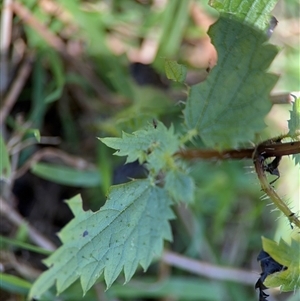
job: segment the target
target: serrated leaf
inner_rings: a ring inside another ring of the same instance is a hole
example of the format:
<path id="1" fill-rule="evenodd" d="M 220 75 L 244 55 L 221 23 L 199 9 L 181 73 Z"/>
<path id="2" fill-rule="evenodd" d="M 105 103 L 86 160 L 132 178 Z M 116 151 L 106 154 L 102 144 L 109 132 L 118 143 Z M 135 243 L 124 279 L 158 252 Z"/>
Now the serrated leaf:
<path id="1" fill-rule="evenodd" d="M 294 291 L 300 288 L 300 244 L 298 241 L 292 240 L 291 245 L 288 245 L 285 241 L 281 239 L 278 243 L 263 237 L 262 242 L 264 251 L 266 252 L 276 261 L 287 268 L 286 270 L 269 275 L 264 282 L 264 285 L 268 287 L 280 287 L 281 291 L 285 292 L 290 291 Z"/>
<path id="2" fill-rule="evenodd" d="M 193 202 L 194 198 L 195 188 L 195 184 L 193 178 L 189 176 L 183 172 L 178 170 L 171 170 L 166 173 L 165 182 L 165 188 L 176 202 L 182 202 L 189 203 Z"/>
<path id="3" fill-rule="evenodd" d="M 266 31 L 270 24 L 270 13 L 273 9 L 278 0 L 242 1 L 244 0 L 228 0 L 222 1 L 214 0 L 210 0 L 210 5 L 221 13 L 227 13 L 233 16 L 237 16 L 240 19 L 249 24 L 253 24 L 256 28 L 262 30 L 267 34 Z"/>
<path id="4" fill-rule="evenodd" d="M 59 234 L 63 245 L 43 262 L 50 268 L 41 275 L 33 285 L 29 297 L 39 297 L 56 282 L 58 295 L 79 278 L 85 294 L 103 273 L 108 288 L 112 284 L 123 269 L 126 283 L 132 277 L 139 264 L 146 270 L 154 256 L 162 252 L 164 239 L 171 240 L 172 236 L 170 226 L 168 221 L 174 217 L 170 206 L 172 201 L 165 190 L 152 184 L 149 180 L 137 180 L 125 184 L 114 186 L 110 190 L 106 204 L 97 212 L 83 211 L 81 197 L 77 196 L 67 202 L 75 217 Z"/>
<path id="5" fill-rule="evenodd" d="M 186 78 L 187 70 L 185 66 L 181 64 L 178 64 L 176 61 L 172 60 L 165 59 L 165 70 L 167 78 L 174 81 L 182 83 L 184 82 Z"/>
<path id="6" fill-rule="evenodd" d="M 159 121 L 156 126 L 148 125 L 145 129 L 139 130 L 130 134 L 123 132 L 122 138 L 98 138 L 107 146 L 118 150 L 113 154 L 120 156 L 127 156 L 126 163 L 133 162 L 138 159 L 141 164 L 147 161 L 149 168 L 157 172 L 166 166 L 171 159 L 172 161 L 172 156 L 179 148 L 180 143 L 176 134 L 175 136 L 173 125 L 168 129 Z"/>
<path id="7" fill-rule="evenodd" d="M 264 31 L 259 30 L 254 26 L 262 19 L 269 15 L 270 5 L 260 6 L 255 5 L 256 1 L 231 1 L 236 6 L 242 8 L 251 4 L 251 8 L 249 14 L 229 12 L 223 12 L 217 22 L 209 28 L 209 34 L 218 53 L 218 63 L 212 70 L 205 81 L 192 87 L 190 91 L 184 112 L 185 121 L 189 129 L 196 129 L 206 145 L 217 149 L 236 148 L 239 144 L 247 142 L 253 139 L 256 132 L 260 131 L 265 127 L 264 118 L 271 108 L 271 104 L 269 100 L 269 94 L 278 79 L 276 75 L 265 73 L 278 51 L 276 47 L 266 43 L 267 37 Z M 245 21 L 253 18 L 254 11 L 256 15 L 256 21 L 250 24 Z"/>

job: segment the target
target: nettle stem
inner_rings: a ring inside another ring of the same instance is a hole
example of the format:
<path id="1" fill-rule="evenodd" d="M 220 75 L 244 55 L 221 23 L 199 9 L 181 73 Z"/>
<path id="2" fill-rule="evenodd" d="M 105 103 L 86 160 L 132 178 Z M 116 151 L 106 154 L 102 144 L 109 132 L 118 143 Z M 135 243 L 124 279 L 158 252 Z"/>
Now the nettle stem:
<path id="1" fill-rule="evenodd" d="M 226 150 L 221 152 L 214 150 L 206 150 L 196 149 L 182 150 L 176 153 L 178 156 L 184 159 L 190 160 L 197 159 L 219 159 L 223 160 L 234 159 L 249 159 L 253 158 L 253 154 L 256 148 L 254 147 L 252 148 L 248 148 L 237 150 Z M 264 153 L 264 158 L 289 155 L 296 154 L 300 153 L 300 141 L 295 141 L 286 143 L 282 143 L 278 142 L 274 143 L 270 142 L 273 140 L 268 140 L 269 144 L 265 142 L 259 145 L 259 151 Z"/>
<path id="2" fill-rule="evenodd" d="M 177 153 L 179 157 L 190 160 L 199 159 L 219 159 L 223 160 L 234 159 L 248 159 L 252 158 L 258 178 L 260 182 L 262 190 L 266 193 L 277 208 L 289 219 L 290 223 L 296 225 L 300 230 L 300 221 L 294 212 L 293 213 L 283 200 L 279 196 L 269 182 L 266 176 L 265 171 L 275 174 L 279 173 L 277 169 L 282 156 L 296 154 L 300 153 L 300 141 L 295 141 L 284 143 L 279 142 L 287 136 L 283 136 L 277 138 L 271 139 L 264 142 L 253 148 L 249 148 L 238 150 L 228 150 L 221 152 L 214 150 L 182 150 Z M 271 157 L 275 157 L 275 159 L 271 164 L 265 165 L 265 160 Z M 277 166 L 272 166 L 273 162 L 277 162 Z"/>
<path id="3" fill-rule="evenodd" d="M 296 226 L 300 229 L 300 221 L 296 215 L 297 214 L 293 213 L 283 200 L 282 200 L 268 181 L 268 180 L 265 173 L 265 154 L 264 152 L 260 152 L 259 150 L 260 144 L 255 150 L 253 154 L 253 161 L 257 175 L 261 185 L 262 190 L 269 196 L 271 200 L 278 209 L 289 219 L 290 223 L 295 225 Z M 298 151 L 299 153 L 299 149 L 298 147 Z M 281 156 L 276 156 L 279 157 Z"/>

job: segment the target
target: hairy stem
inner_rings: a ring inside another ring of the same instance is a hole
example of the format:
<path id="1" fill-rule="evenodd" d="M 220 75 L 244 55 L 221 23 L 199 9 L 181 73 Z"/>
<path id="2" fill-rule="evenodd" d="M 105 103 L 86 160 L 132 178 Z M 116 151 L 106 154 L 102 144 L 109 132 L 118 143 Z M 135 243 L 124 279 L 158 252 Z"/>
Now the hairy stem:
<path id="1" fill-rule="evenodd" d="M 263 144 L 260 144 L 255 150 L 253 154 L 253 161 L 257 175 L 261 185 L 262 190 L 269 196 L 271 200 L 280 211 L 289 219 L 290 223 L 296 225 L 300 230 L 300 221 L 296 215 L 297 214 L 293 213 L 283 200 L 282 200 L 273 188 L 269 183 L 265 174 L 264 162 L 266 157 L 266 154 L 264 150 L 265 149 Z M 299 146 L 298 148 L 298 153 L 299 151 Z"/>
<path id="2" fill-rule="evenodd" d="M 175 154 L 184 159 L 190 160 L 197 159 L 219 159 L 223 160 L 234 159 L 251 159 L 255 150 L 262 154 L 263 154 L 264 158 L 289 155 L 300 153 L 300 141 L 294 141 L 285 143 L 275 142 L 275 144 L 272 140 L 268 140 L 268 141 L 261 144 L 256 148 L 248 148 L 237 150 L 226 150 L 221 152 L 214 150 L 204 150 L 198 149 L 190 150 L 182 150 Z"/>
<path id="3" fill-rule="evenodd" d="M 290 223 L 296 225 L 300 230 L 300 221 L 294 212 L 293 213 L 272 187 L 268 181 L 265 173 L 266 169 L 264 163 L 266 158 L 274 157 L 279 159 L 278 164 L 282 156 L 296 154 L 300 153 L 300 141 L 295 141 L 284 143 L 279 142 L 287 136 L 277 137 L 277 138 L 268 140 L 260 144 L 254 148 L 249 148 L 238 150 L 228 150 L 220 152 L 213 150 L 201 150 L 197 149 L 193 150 L 182 150 L 175 154 L 184 159 L 190 160 L 199 159 L 218 159 L 222 160 L 235 159 L 248 159 L 252 158 L 256 171 L 259 180 L 263 191 L 267 194 L 278 209 L 289 219 Z"/>

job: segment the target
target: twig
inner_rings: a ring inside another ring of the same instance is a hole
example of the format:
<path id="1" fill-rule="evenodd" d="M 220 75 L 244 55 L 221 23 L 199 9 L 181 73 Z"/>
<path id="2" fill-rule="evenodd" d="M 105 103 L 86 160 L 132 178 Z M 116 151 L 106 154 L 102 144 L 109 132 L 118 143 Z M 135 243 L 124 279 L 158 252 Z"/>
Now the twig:
<path id="1" fill-rule="evenodd" d="M 0 61 L 1 65 L 0 72 L 0 95 L 2 95 L 6 89 L 9 82 L 9 74 L 8 53 L 9 47 L 11 40 L 12 18 L 12 11 L 10 6 L 12 2 L 12 0 L 4 0 L 4 1 L 1 18 L 1 25 L 0 34 L 1 38 L 0 43 Z"/>
<path id="2" fill-rule="evenodd" d="M 290 155 L 300 153 L 300 141 L 295 141 L 284 143 L 277 142 L 275 143 L 271 141 L 270 141 L 266 143 L 265 142 L 261 143 L 255 150 L 257 152 L 262 153 L 265 158 Z"/>
<path id="3" fill-rule="evenodd" d="M 33 28 L 37 32 L 38 32 L 41 37 L 43 37 L 46 42 L 52 47 L 61 53 L 65 53 L 65 49 L 66 49 L 65 45 L 60 38 L 59 38 L 50 32 L 44 24 L 43 24 L 31 14 L 31 12 L 19 2 L 14 1 L 12 4 L 12 8 L 15 13 L 28 25 Z"/>
<path id="4" fill-rule="evenodd" d="M 169 251 L 165 251 L 162 256 L 162 260 L 166 263 L 192 273 L 206 277 L 216 280 L 221 280 L 232 281 L 249 285 L 253 285 L 257 279 L 258 274 L 244 270 L 222 267 L 210 264 L 205 262 L 194 260 Z"/>
<path id="5" fill-rule="evenodd" d="M 15 154 L 19 153 L 24 149 L 30 146 L 35 145 L 40 145 L 44 144 L 53 145 L 57 145 L 61 143 L 61 141 L 60 137 L 54 137 L 48 136 L 50 137 L 42 136 L 38 142 L 37 141 L 35 138 L 29 138 L 19 143 L 9 150 L 11 156 L 15 155 Z"/>
<path id="6" fill-rule="evenodd" d="M 10 89 L 3 102 L 3 104 L 0 111 L 0 126 L 1 128 L 6 118 L 17 99 L 31 71 L 31 68 L 33 59 L 33 55 L 29 54 L 24 60 L 16 77 Z"/>
<path id="7" fill-rule="evenodd" d="M 292 94 L 288 93 L 284 93 L 282 94 L 278 94 L 272 95 L 271 94 L 270 99 L 272 103 L 273 104 L 291 104 L 295 101 L 295 97 Z"/>
<path id="8" fill-rule="evenodd" d="M 39 270 L 31 266 L 29 262 L 25 259 L 17 258 L 15 254 L 14 253 L 7 250 L 1 250 L 0 253 L 0 260 L 3 265 L 4 265 L 4 269 L 0 272 L 5 272 L 7 266 L 7 270 L 11 271 L 12 268 L 16 270 L 20 275 L 26 279 L 35 279 L 42 273 Z"/>
<path id="9" fill-rule="evenodd" d="M 248 149 L 234 150 L 226 150 L 221 152 L 214 150 L 189 149 L 180 151 L 175 154 L 181 157 L 181 158 L 189 160 L 198 159 L 219 159 L 223 160 L 232 159 L 239 159 L 252 158 L 252 153 L 253 155 L 254 148 L 246 148 Z"/>
<path id="10" fill-rule="evenodd" d="M 47 250 L 54 251 L 57 247 L 41 233 L 36 229 L 31 226 L 13 207 L 8 205 L 6 201 L 1 197 L 0 198 L 0 214 L 4 216 L 15 225 L 19 227 L 20 226 L 26 224 L 27 224 L 28 233 L 31 240 L 39 246 Z"/>
<path id="11" fill-rule="evenodd" d="M 69 154 L 61 150 L 54 148 L 48 147 L 36 152 L 33 156 L 28 159 L 22 167 L 18 170 L 16 172 L 13 177 L 14 179 L 18 178 L 24 174 L 33 164 L 39 161 L 44 158 L 47 158 L 52 157 L 61 159 L 64 162 L 79 169 L 89 168 L 93 166 L 92 164 L 79 157 L 72 156 Z"/>
<path id="12" fill-rule="evenodd" d="M 4 0 L 2 12 L 1 23 L 1 37 L 2 37 L 0 45 L 0 51 L 2 55 L 8 52 L 8 50 L 10 43 L 11 39 L 12 11 L 10 5 L 12 4 L 12 0 Z"/>

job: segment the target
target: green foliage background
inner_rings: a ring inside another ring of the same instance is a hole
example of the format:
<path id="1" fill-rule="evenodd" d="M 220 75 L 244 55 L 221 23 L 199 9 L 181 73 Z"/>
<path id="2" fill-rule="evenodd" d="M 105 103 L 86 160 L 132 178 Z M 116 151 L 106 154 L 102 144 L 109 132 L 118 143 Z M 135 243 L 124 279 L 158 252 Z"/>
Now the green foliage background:
<path id="1" fill-rule="evenodd" d="M 91 168 L 83 170 L 50 163 L 35 163 L 30 170 L 38 176 L 58 183 L 85 188 L 82 195 L 93 209 L 103 208 L 99 212 L 86 211 L 81 217 L 93 216 L 96 223 L 105 210 L 114 210 L 119 204 L 104 204 L 114 168 L 125 162 L 113 156 L 95 137 L 121 136 L 121 131 L 132 133 L 145 126 L 153 129 L 152 118 L 163 120 L 167 125 L 164 138 L 170 159 L 180 144 L 179 138 L 184 131 L 177 116 L 183 107 L 174 105 L 171 95 L 154 87 L 137 86 L 128 70 L 129 59 L 124 55 L 115 55 L 107 45 L 110 30 L 115 30 L 125 24 L 142 24 L 132 36 L 125 37 L 125 44 L 138 46 L 138 40 L 159 24 L 161 28 L 159 47 L 153 66 L 163 74 L 165 59 L 173 59 L 185 63 L 186 57 L 181 47 L 182 40 L 194 34 L 200 35 L 196 26 L 189 21 L 189 5 L 192 1 L 170 1 L 163 11 L 153 11 L 134 0 L 113 1 L 104 12 L 97 8 L 97 2 L 63 0 L 59 2 L 71 16 L 71 23 L 78 27 L 73 40 L 82 39 L 86 45 L 84 55 L 91 63 L 115 102 L 113 105 L 95 97 L 88 81 L 78 70 L 67 69 L 63 56 L 49 48 L 46 42 L 30 27 L 24 26 L 28 47 L 36 52 L 31 86 L 23 91 L 18 103 L 28 95 L 32 106 L 25 120 L 31 121 L 31 128 L 42 132 L 46 114 L 55 102 L 59 108 L 63 135 L 62 149 L 84 158 L 91 158 L 96 164 Z M 149 169 L 156 173 L 162 168 L 170 168 L 165 184 L 178 182 L 172 196 L 176 202 L 184 197 L 189 204 L 196 197 L 189 210 L 178 205 L 174 209 L 179 220 L 172 225 L 173 242 L 167 245 L 173 250 L 184 255 L 223 266 L 241 267 L 250 270 L 258 270 L 256 256 L 261 247 L 260 236 L 273 237 L 274 231 L 278 237 L 284 237 L 290 229 L 287 221 L 283 218 L 276 223 L 277 213 L 266 209 L 266 201 L 259 200 L 261 193 L 254 174 L 245 172 L 252 162 L 195 162 L 189 169 L 192 179 L 183 173 L 188 168 L 183 164 L 172 170 L 173 161 L 166 167 L 164 163 L 166 158 L 156 154 L 149 162 Z M 252 300 L 256 297 L 253 288 L 239 284 L 209 280 L 191 275 L 175 268 L 163 281 L 159 280 L 162 272 L 155 262 L 145 276 L 138 268 L 137 275 L 125 287 L 121 284 L 132 276 L 140 258 L 133 258 L 134 266 L 125 265 L 125 279 L 119 278 L 106 293 L 102 283 L 103 277 L 98 280 L 96 288 L 88 290 L 96 279 L 81 278 L 81 283 L 86 294 L 83 298 L 79 281 L 66 288 L 81 275 L 76 273 L 87 258 L 86 270 L 87 274 L 94 268 L 95 260 L 100 253 L 101 245 L 95 245 L 94 249 L 82 253 L 82 263 L 73 258 L 64 271 L 58 271 L 58 291 L 62 300 L 97 300 L 97 289 L 103 293 L 103 300 L 137 300 L 143 298 L 161 299 L 171 295 L 180 300 Z M 220 64 L 209 73 L 208 82 L 216 83 L 213 90 L 215 102 L 224 99 L 219 114 L 229 105 L 226 101 L 238 101 L 232 117 L 222 123 L 219 117 L 212 121 L 209 113 L 219 109 L 214 106 L 205 108 L 199 122 L 188 116 L 188 111 L 196 113 L 198 95 L 212 94 L 203 82 L 193 87 L 189 95 L 189 106 L 184 110 L 188 128 L 197 130 L 199 137 L 192 141 L 195 146 L 207 146 L 220 149 L 246 144 L 249 140 L 258 142 L 266 137 L 279 135 L 283 130 L 278 121 L 278 115 L 269 115 L 267 122 L 270 126 L 263 131 L 262 117 L 269 111 L 268 94 L 276 80 L 276 76 L 265 74 L 262 78 L 264 85 L 264 97 L 260 98 L 259 90 L 252 91 L 250 79 L 244 90 L 237 92 L 226 89 L 251 72 L 235 73 L 229 61 L 225 68 L 236 77 L 218 78 Z M 257 69 L 264 72 L 268 67 L 276 53 L 275 47 L 262 45 L 261 36 L 248 27 L 247 32 L 257 44 L 249 43 L 242 53 L 237 53 L 236 60 L 241 62 L 240 68 L 244 71 L 249 50 L 262 47 L 258 57 L 264 61 L 257 61 Z M 31 287 L 31 278 L 2 274 L 1 289 L 25 297 Z M 280 72 L 281 76 L 277 87 L 289 92 L 298 88 L 296 64 L 290 62 L 281 64 Z M 34 0 L 23 2 L 40 21 L 48 23 L 50 31 L 57 35 L 65 25 L 58 19 L 52 20 Z M 150 195 L 147 209 L 154 216 L 161 214 L 170 220 L 173 216 L 166 202 L 164 208 L 154 208 L 150 206 L 153 195 L 163 193 L 148 180 L 141 180 L 142 186 Z M 73 115 L 72 96 L 63 92 L 76 83 L 84 92 L 82 101 L 84 109 L 79 120 Z M 128 162 L 138 159 L 143 162 L 149 146 L 149 141 L 143 132 L 145 148 L 133 149 L 132 135 L 123 133 L 123 137 L 128 138 L 128 148 L 121 155 L 129 155 Z M 284 175 L 278 187 L 296 187 L 299 174 L 293 177 L 289 176 L 290 161 L 285 160 Z M 279 5 L 279 11 L 286 19 L 295 17 L 296 1 Z M 114 269 L 104 271 L 106 283 L 110 286 L 124 266 L 115 263 Z M 59 234 L 62 241 L 70 239 L 69 232 L 82 238 L 86 227 L 74 232 L 71 223 Z M 64 252 L 58 253 L 46 261 L 49 266 L 60 261 L 64 264 L 70 258 Z M 248 97 L 253 100 L 249 109 L 254 108 L 251 114 L 237 113 L 239 103 L 249 101 Z M 68 202 L 75 216 L 83 203 L 76 197 Z M 280 58 L 279 63 L 295 56 L 294 47 L 288 44 L 285 48 L 286 56 Z M 95 141 L 92 153 L 83 142 L 84 136 L 91 136 Z M 10 178 L 10 163 L 5 160 L 1 171 L 5 178 Z M 55 300 L 55 290 L 49 290 L 41 300 Z M 152 257 L 160 253 L 163 244 L 153 245 L 149 242 L 153 250 Z M 20 158 L 20 166 L 24 163 L 33 150 L 27 149 Z M 175 91 L 186 90 L 184 85 L 172 83 L 170 88 Z M 110 192 L 122 196 L 124 187 L 119 185 Z M 227 123 L 240 114 L 235 123 L 240 127 L 224 127 Z M 288 197 L 298 200 L 296 188 L 290 188 Z M 186 70 L 179 69 L 178 83 L 184 81 Z M 118 142 L 117 138 L 106 138 L 102 141 L 111 145 Z M 149 258 L 144 258 L 141 265 L 145 270 L 150 264 Z M 158 235 L 171 240 L 170 229 Z M 205 1 L 195 1 L 205 9 L 212 13 Z M 292 109 L 289 105 L 277 109 L 284 114 Z M 44 279 L 42 285 L 52 286 L 54 279 Z M 1 248 L 5 251 L 12 244 L 2 241 Z M 132 220 L 137 225 L 148 222 L 137 218 Z M 217 24 L 222 28 L 227 21 L 221 18 Z M 1 155 L 7 151 L 1 138 Z M 266 25 L 264 17 L 258 22 L 263 29 Z M 104 267 L 98 265 L 96 275 L 100 275 Z M 276 59 L 272 68 L 278 72 L 278 63 Z M 154 235 L 162 226 L 157 222 L 157 229 L 153 229 Z M 220 47 L 227 47 L 219 36 Z M 179 133 L 176 140 L 169 132 Z M 257 131 L 261 132 L 261 137 L 254 137 Z M 12 115 L 8 123 L 15 124 Z M 23 130 L 28 135 L 32 135 L 29 130 Z M 218 1 L 219 9 L 225 8 Z M 76 243 L 75 249 L 83 248 Z M 289 120 L 279 114 L 283 120 Z M 170 192 L 174 185 L 170 184 Z"/>

